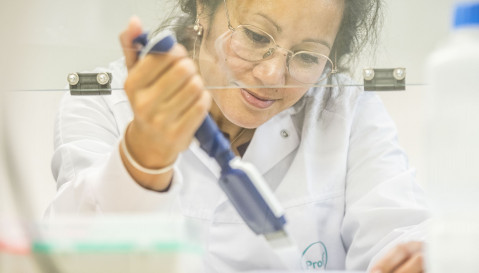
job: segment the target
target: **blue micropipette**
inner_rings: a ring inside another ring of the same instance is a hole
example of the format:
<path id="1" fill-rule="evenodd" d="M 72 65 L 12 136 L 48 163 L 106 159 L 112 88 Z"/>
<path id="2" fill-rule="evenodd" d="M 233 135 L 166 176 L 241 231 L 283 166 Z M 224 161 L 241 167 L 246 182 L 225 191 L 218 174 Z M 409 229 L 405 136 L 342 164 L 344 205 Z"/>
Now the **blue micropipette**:
<path id="1" fill-rule="evenodd" d="M 259 235 L 263 235 L 274 248 L 292 247 L 293 251 L 278 253 L 291 260 L 295 255 L 297 250 L 285 230 L 286 220 L 284 216 L 284 212 L 279 202 L 261 175 L 253 165 L 243 161 L 238 157 L 234 155 L 230 148 L 230 144 L 211 117 L 208 115 L 194 135 L 199 142 L 201 147 L 209 156 L 214 158 L 221 168 L 221 172 L 219 184 L 239 214 L 254 233 Z M 176 42 L 171 33 L 161 33 L 148 41 L 147 35 L 143 34 L 136 38 L 133 42 L 144 46 L 140 54 L 141 57 L 151 53 L 156 53 L 167 52 L 173 47 Z"/>

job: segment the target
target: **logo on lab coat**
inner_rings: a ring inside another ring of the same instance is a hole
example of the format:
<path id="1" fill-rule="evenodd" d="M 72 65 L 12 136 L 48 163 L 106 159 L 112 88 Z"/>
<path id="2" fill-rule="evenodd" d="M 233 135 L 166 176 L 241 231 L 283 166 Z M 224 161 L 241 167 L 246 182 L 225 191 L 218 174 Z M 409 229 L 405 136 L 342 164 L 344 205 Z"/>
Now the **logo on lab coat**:
<path id="1" fill-rule="evenodd" d="M 302 253 L 302 258 L 301 262 L 302 264 L 302 268 L 306 270 L 325 270 L 327 265 L 328 258 L 327 249 L 324 243 L 319 241 L 309 245 Z"/>

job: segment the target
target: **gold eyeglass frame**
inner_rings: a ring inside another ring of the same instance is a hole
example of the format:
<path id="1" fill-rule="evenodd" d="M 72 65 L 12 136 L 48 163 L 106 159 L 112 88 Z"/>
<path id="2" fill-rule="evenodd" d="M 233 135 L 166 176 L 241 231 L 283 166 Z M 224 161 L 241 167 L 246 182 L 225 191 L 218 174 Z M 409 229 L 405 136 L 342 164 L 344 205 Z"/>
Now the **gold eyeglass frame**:
<path id="1" fill-rule="evenodd" d="M 272 41 L 275 47 L 269 48 L 264 55 L 269 55 L 259 60 L 249 60 L 239 56 L 243 60 L 251 62 L 260 62 L 269 59 L 273 57 L 275 52 L 279 49 L 287 52 L 287 66 L 288 74 L 296 80 L 304 84 L 316 84 L 323 81 L 328 78 L 332 75 L 338 73 L 335 62 L 334 62 L 327 56 L 323 54 L 315 52 L 309 51 L 302 51 L 294 52 L 278 45 L 273 37 L 269 33 L 258 27 L 253 25 L 247 24 L 238 25 L 236 28 L 232 26 L 226 0 L 223 0 L 225 7 L 225 11 L 228 24 L 228 29 L 234 33 L 238 28 L 243 27 L 252 27 L 257 29 L 261 31 L 269 37 Z M 296 55 L 303 53 L 311 53 L 315 55 L 319 55 L 325 58 L 331 65 L 331 69 L 324 77 L 320 77 L 320 79 L 313 83 L 309 83 L 303 82 L 299 80 L 291 73 L 290 69 L 289 60 L 293 58 Z"/>

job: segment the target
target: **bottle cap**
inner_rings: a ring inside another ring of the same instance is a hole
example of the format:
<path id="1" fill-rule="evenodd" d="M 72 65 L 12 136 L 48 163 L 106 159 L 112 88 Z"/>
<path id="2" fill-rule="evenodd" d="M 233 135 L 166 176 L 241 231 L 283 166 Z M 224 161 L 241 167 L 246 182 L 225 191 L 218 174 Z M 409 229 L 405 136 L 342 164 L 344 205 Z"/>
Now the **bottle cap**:
<path id="1" fill-rule="evenodd" d="M 470 2 L 466 3 L 461 3 L 456 6 L 454 18 L 454 28 L 459 28 L 459 27 L 475 25 L 479 25 L 479 2 Z"/>

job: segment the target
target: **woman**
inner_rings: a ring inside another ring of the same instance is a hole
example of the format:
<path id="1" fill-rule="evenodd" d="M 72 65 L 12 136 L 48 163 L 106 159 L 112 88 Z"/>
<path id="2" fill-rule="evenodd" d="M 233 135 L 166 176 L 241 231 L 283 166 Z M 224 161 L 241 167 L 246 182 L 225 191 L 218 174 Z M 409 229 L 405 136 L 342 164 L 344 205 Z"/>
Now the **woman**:
<path id="1" fill-rule="evenodd" d="M 49 209 L 49 214 L 78 212 L 171 211 L 178 206 L 180 214 L 201 220 L 207 233 L 206 271 L 221 272 L 281 267 L 272 250 L 248 229 L 217 185 L 219 168 L 192 140 L 196 130 L 209 112 L 230 141 L 233 151 L 258 168 L 285 209 L 290 231 L 302 252 L 302 266 L 306 269 L 369 269 L 379 272 L 422 272 L 421 243 L 413 241 L 421 238 L 420 225 L 427 217 L 423 196 L 408 166 L 404 153 L 398 145 L 394 125 L 377 97 L 347 85 L 347 78 L 342 75 L 331 75 L 340 61 L 351 55 L 374 30 L 380 3 L 374 0 L 306 0 L 292 1 L 182 0 L 181 4 L 196 32 L 194 39 L 181 38 L 185 30 L 180 28 L 176 34 L 187 48 L 177 44 L 166 54 L 151 55 L 139 60 L 132 40 L 143 32 L 138 21 L 134 19 L 120 37 L 128 72 L 118 63 L 109 66 L 118 87 L 124 85 L 125 92 L 102 98 L 65 98 L 57 121 L 56 146 L 52 166 L 60 191 Z M 325 77 L 333 87 L 307 88 Z M 227 86 L 219 90 L 205 90 L 204 86 Z"/>

